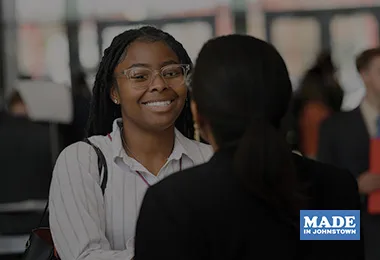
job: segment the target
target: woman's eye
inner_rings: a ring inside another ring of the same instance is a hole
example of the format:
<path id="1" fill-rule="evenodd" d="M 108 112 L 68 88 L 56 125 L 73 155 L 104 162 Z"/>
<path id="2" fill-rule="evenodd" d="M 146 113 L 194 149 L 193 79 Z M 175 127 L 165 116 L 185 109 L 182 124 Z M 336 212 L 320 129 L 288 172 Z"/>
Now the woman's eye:
<path id="1" fill-rule="evenodd" d="M 149 78 L 149 74 L 145 73 L 131 73 L 129 78 L 133 80 L 137 80 L 141 81 L 144 80 L 148 80 Z"/>

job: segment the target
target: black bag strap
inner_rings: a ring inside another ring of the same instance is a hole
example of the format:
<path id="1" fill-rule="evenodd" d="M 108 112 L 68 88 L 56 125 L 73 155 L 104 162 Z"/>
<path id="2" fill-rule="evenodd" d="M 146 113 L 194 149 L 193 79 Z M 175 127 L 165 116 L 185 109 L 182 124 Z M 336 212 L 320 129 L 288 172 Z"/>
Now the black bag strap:
<path id="1" fill-rule="evenodd" d="M 108 169 L 105 157 L 101 150 L 95 145 L 87 138 L 86 138 L 82 141 L 92 146 L 96 153 L 98 158 L 98 167 L 100 179 L 103 171 L 103 179 L 102 179 L 100 187 L 101 187 L 102 193 L 104 195 L 108 179 Z M 48 202 L 47 202 L 43 213 L 39 223 L 38 228 L 40 228 L 47 213 L 48 207 Z"/>
<path id="2" fill-rule="evenodd" d="M 102 179 L 100 187 L 101 187 L 102 193 L 104 195 L 108 179 L 108 169 L 105 157 L 101 150 L 95 145 L 87 138 L 85 138 L 84 141 L 85 142 L 93 147 L 97 155 L 98 159 L 98 167 L 100 179 L 103 171 L 103 179 Z"/>

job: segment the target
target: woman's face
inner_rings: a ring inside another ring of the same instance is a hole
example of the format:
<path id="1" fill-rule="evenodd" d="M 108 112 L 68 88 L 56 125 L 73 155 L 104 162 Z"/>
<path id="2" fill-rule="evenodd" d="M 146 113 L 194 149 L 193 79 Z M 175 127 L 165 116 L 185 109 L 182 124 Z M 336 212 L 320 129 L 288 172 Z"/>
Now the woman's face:
<path id="1" fill-rule="evenodd" d="M 128 46 L 126 55 L 123 61 L 119 63 L 114 72 L 117 82 L 117 86 L 113 86 L 111 93 L 111 97 L 113 101 L 117 100 L 120 103 L 123 120 L 128 124 L 133 124 L 139 128 L 149 131 L 159 131 L 164 130 L 174 125 L 184 106 L 187 95 L 187 89 L 184 83 L 170 85 L 166 82 L 172 82 L 170 78 L 176 71 L 176 64 L 180 64 L 179 60 L 177 56 L 165 42 L 153 42 L 135 41 Z M 162 68 L 166 68 L 165 73 L 167 81 L 158 73 Z"/>

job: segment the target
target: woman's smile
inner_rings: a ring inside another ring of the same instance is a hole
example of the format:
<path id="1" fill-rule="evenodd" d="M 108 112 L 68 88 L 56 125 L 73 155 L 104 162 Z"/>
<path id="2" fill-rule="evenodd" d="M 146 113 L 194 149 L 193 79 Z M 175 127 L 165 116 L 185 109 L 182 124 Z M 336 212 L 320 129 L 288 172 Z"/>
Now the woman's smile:
<path id="1" fill-rule="evenodd" d="M 175 105 L 177 98 L 173 98 L 175 99 L 153 99 L 145 102 L 141 102 L 141 103 L 143 106 L 143 107 L 155 112 L 168 112 L 172 110 L 175 106 Z"/>

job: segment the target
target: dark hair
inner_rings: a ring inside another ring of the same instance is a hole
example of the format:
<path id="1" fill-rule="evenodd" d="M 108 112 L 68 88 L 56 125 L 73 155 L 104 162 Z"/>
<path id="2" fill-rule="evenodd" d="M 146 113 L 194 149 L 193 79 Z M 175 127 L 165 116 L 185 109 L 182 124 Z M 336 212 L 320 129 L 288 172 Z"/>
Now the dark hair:
<path id="1" fill-rule="evenodd" d="M 300 112 L 302 111 L 305 104 L 310 101 L 317 101 L 321 102 L 334 112 L 339 112 L 343 101 L 344 91 L 335 77 L 336 68 L 333 62 L 330 51 L 324 51 L 318 56 L 315 64 L 311 68 L 307 70 L 300 82 L 299 88 L 295 94 L 294 114 L 298 118 Z"/>
<path id="2" fill-rule="evenodd" d="M 299 211 L 303 201 L 298 195 L 298 180 L 291 150 L 280 130 L 281 121 L 287 110 L 292 93 L 292 88 L 287 69 L 282 58 L 273 46 L 265 42 L 250 36 L 238 35 L 229 35 L 210 40 L 203 47 L 197 59 L 191 82 L 192 93 L 200 114 L 209 122 L 216 142 L 220 149 L 227 146 L 231 146 L 236 148 L 234 159 L 234 170 L 246 187 L 268 203 L 281 214 L 298 221 Z"/>
<path id="3" fill-rule="evenodd" d="M 332 53 L 328 50 L 325 50 L 318 54 L 315 64 L 311 69 L 311 70 L 315 70 L 320 71 L 323 73 L 327 73 L 331 74 L 335 73 L 337 69 L 334 64 L 331 54 Z"/>
<path id="4" fill-rule="evenodd" d="M 359 72 L 360 72 L 365 69 L 367 69 L 372 60 L 377 57 L 380 56 L 380 47 L 375 48 L 369 49 L 368 49 L 359 54 L 356 59 L 356 67 L 358 71 Z"/>
<path id="5" fill-rule="evenodd" d="M 122 61 L 126 54 L 128 45 L 137 40 L 153 42 L 161 41 L 166 43 L 175 53 L 181 63 L 192 65 L 191 59 L 182 45 L 182 44 L 175 40 L 173 36 L 159 29 L 149 26 L 145 26 L 138 29 L 133 29 L 125 31 L 114 38 L 110 46 L 105 50 L 97 72 L 93 89 L 93 98 L 91 103 L 90 118 L 89 118 L 87 135 L 105 135 L 112 131 L 112 123 L 116 118 L 121 117 L 121 112 L 120 107 L 112 102 L 110 98 L 110 93 L 111 87 L 115 84 L 114 73 L 115 67 Z M 194 134 L 194 127 L 189 103 L 190 95 L 188 95 L 184 108 L 175 123 L 178 130 L 182 132 L 187 138 L 193 138 Z"/>

